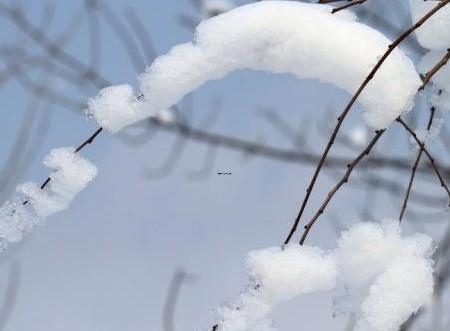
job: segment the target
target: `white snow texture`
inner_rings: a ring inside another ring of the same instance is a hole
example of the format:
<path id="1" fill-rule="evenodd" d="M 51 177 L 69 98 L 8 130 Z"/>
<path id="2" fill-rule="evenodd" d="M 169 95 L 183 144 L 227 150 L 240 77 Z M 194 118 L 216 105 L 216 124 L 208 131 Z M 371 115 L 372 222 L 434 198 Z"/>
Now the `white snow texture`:
<path id="1" fill-rule="evenodd" d="M 20 198 L 8 201 L 0 208 L 0 241 L 3 249 L 10 242 L 15 242 L 19 241 L 39 223 L 48 217 L 67 208 L 72 200 L 80 191 L 84 189 L 89 182 L 93 180 L 97 173 L 97 168 L 91 163 L 74 152 L 74 148 L 63 148 L 53 149 L 45 159 L 44 164 L 49 168 L 54 170 L 51 176 L 51 180 L 45 189 L 41 190 L 40 186 L 33 182 L 29 182 L 22 184 L 17 187 L 17 191 L 21 194 Z M 25 205 L 24 201 L 29 201 Z"/>
<path id="2" fill-rule="evenodd" d="M 382 224 L 370 223 L 359 223 L 341 235 L 336 252 L 337 263 L 340 269 L 339 276 L 339 284 L 344 290 L 344 296 L 340 297 L 337 309 L 342 312 L 360 317 L 355 330 L 394 331 L 425 303 L 429 300 L 433 291 L 432 263 L 431 256 L 433 248 L 431 239 L 424 235 L 417 234 L 413 236 L 402 238 L 398 221 L 392 220 Z"/>
<path id="3" fill-rule="evenodd" d="M 380 224 L 366 222 L 354 225 L 350 230 L 342 233 L 338 243 L 338 248 L 331 252 L 326 252 L 317 247 L 293 245 L 288 246 L 283 250 L 277 247 L 251 252 L 247 260 L 248 269 L 252 282 L 248 290 L 241 294 L 238 301 L 233 304 L 219 309 L 219 331 L 276 331 L 269 316 L 272 309 L 280 303 L 306 293 L 336 289 L 340 296 L 335 299 L 338 312 L 357 317 L 356 331 L 395 331 L 415 312 L 430 299 L 433 290 L 432 261 L 433 246 L 430 238 L 419 234 L 409 237 L 402 238 L 398 221 L 391 220 Z"/>
<path id="4" fill-rule="evenodd" d="M 99 95 L 89 101 L 89 111 L 100 125 L 112 133 L 116 133 L 124 127 L 148 117 L 179 102 L 185 95 L 195 90 L 208 81 L 220 79 L 233 71 L 246 69 L 259 70 L 275 73 L 290 73 L 301 79 L 315 79 L 335 85 L 353 95 L 391 42 L 377 30 L 356 21 L 354 16 L 348 12 L 331 14 L 331 6 L 287 1 L 264 1 L 240 7 L 202 22 L 197 28 L 194 41 L 176 46 L 167 55 L 159 56 L 140 78 L 140 89 L 144 98 L 138 101 L 130 86 L 110 87 L 101 91 Z M 411 109 L 420 80 L 412 61 L 396 48 L 358 99 L 365 110 L 365 118 L 368 125 L 377 129 L 386 127 L 400 114 Z"/>
<path id="5" fill-rule="evenodd" d="M 417 38 L 420 44 L 426 48 L 434 50 L 442 50 L 450 47 L 450 5 L 446 5 L 423 25 L 416 31 Z M 410 7 L 413 21 L 416 22 L 425 15 L 437 5 L 438 5 L 438 1 L 410 0 Z"/>

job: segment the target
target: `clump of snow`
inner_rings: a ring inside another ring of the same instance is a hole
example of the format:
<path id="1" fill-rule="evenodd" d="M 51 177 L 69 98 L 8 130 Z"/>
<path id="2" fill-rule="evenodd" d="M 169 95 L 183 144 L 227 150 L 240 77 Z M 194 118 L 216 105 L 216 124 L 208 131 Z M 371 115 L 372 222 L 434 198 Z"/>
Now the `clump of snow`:
<path id="1" fill-rule="evenodd" d="M 19 241 L 38 224 L 48 217 L 67 208 L 72 200 L 80 191 L 84 189 L 89 182 L 93 180 L 97 173 L 97 168 L 91 163 L 74 152 L 74 148 L 63 148 L 53 149 L 45 159 L 44 163 L 48 168 L 53 169 L 51 176 L 51 180 L 45 189 L 41 189 L 39 185 L 33 182 L 24 183 L 18 186 L 17 190 L 22 196 L 6 202 L 0 209 L 0 240 L 4 245 L 8 242 L 15 242 Z M 26 205 L 23 201 L 27 201 Z"/>
<path id="2" fill-rule="evenodd" d="M 277 247 L 251 252 L 248 257 L 247 264 L 251 273 L 261 287 L 260 294 L 265 297 L 267 301 L 274 303 L 285 301 L 306 293 L 330 290 L 335 286 L 337 272 L 334 260 L 326 253 L 319 248 L 315 247 L 295 245 L 290 245 L 282 249 Z"/>
<path id="3" fill-rule="evenodd" d="M 336 303 L 338 312 L 351 315 L 357 319 L 355 330 L 366 331 L 396 331 L 414 313 L 430 299 L 433 291 L 433 264 L 431 257 L 434 249 L 430 238 L 424 235 L 416 234 L 409 237 L 402 237 L 398 221 L 387 221 L 381 224 L 373 223 L 359 223 L 341 234 L 337 248 L 331 252 L 325 252 L 318 247 L 290 245 L 282 249 L 277 247 L 251 252 L 247 258 L 247 262 L 251 283 L 247 290 L 241 294 L 237 302 L 219 309 L 219 331 L 275 331 L 270 315 L 273 308 L 282 302 L 304 294 L 335 289 L 337 298 Z"/>
<path id="4" fill-rule="evenodd" d="M 0 251 L 2 251 L 7 247 L 7 243 L 20 241 L 26 233 L 30 232 L 33 227 L 40 221 L 36 214 L 31 211 L 28 207 L 23 205 L 23 202 L 18 199 L 12 199 L 14 200 L 6 201 L 0 209 L 0 242 L 1 244 Z"/>
<path id="5" fill-rule="evenodd" d="M 168 108 L 180 101 L 185 95 L 192 92 L 208 81 L 220 79 L 233 71 L 246 69 L 261 70 L 276 73 L 290 73 L 301 79 L 311 78 L 336 85 L 353 95 L 381 56 L 392 42 L 375 29 L 357 22 L 354 15 L 348 12 L 331 14 L 331 6 L 287 1 L 264 1 L 240 7 L 205 21 L 197 27 L 194 41 L 174 47 L 168 54 L 157 58 L 151 66 L 140 78 L 140 88 L 143 95 L 142 106 L 137 108 L 131 90 L 120 87 L 112 87 L 89 103 L 90 111 L 100 124 L 113 133 L 130 124 L 154 115 L 157 111 Z M 395 49 L 358 99 L 364 108 L 367 125 L 377 129 L 387 127 L 398 115 L 412 108 L 413 99 L 420 84 L 420 79 L 412 62 L 401 50 Z M 118 101 L 118 97 L 127 99 Z"/>
<path id="6" fill-rule="evenodd" d="M 277 304 L 307 293 L 330 290 L 335 286 L 337 270 L 334 260 L 330 255 L 319 248 L 309 246 L 289 245 L 284 248 L 274 247 L 256 251 L 250 252 L 247 259 L 247 264 L 252 283 L 248 290 L 242 294 L 237 302 L 230 306 L 223 307 L 219 310 L 220 320 L 220 331 L 252 331 L 257 330 L 264 331 L 275 330 L 269 317 L 270 312 Z"/>
<path id="7" fill-rule="evenodd" d="M 430 299 L 433 289 L 432 264 L 431 255 L 434 251 L 430 237 L 416 234 L 410 237 L 402 238 L 398 221 L 391 220 L 382 224 L 370 223 L 359 223 L 341 235 L 336 252 L 337 262 L 340 268 L 340 286 L 344 288 L 345 295 L 339 299 L 338 310 L 358 317 L 357 330 L 367 330 L 370 325 L 369 330 L 386 331 L 396 331 L 408 318 Z"/>
<path id="8" fill-rule="evenodd" d="M 89 100 L 87 112 L 88 116 L 93 116 L 101 127 L 105 128 L 112 133 L 115 133 L 119 131 L 124 127 L 136 122 L 136 117 L 143 111 L 139 109 L 144 105 L 138 102 L 138 98 L 130 85 L 117 85 L 102 89 L 96 97 Z"/>
<path id="9" fill-rule="evenodd" d="M 420 44 L 426 48 L 434 50 L 440 50 L 447 49 L 450 44 L 450 6 L 446 5 L 423 25 L 418 29 L 416 31 L 417 38 Z M 410 7 L 413 21 L 416 22 L 420 19 L 436 6 L 440 3 L 437 1 L 410 0 Z"/>
<path id="10" fill-rule="evenodd" d="M 220 331 L 273 331 L 277 330 L 272 326 L 272 321 L 269 316 L 272 309 L 271 305 L 262 299 L 258 294 L 258 289 L 250 289 L 246 292 L 241 294 L 237 302 L 236 302 L 231 305 L 221 307 L 218 311 L 220 320 L 218 324 Z"/>
<path id="11" fill-rule="evenodd" d="M 368 330 L 363 325 L 370 325 L 373 330 L 393 331 L 398 330 L 400 326 L 430 298 L 432 294 L 434 281 L 433 280 L 431 263 L 422 257 L 408 256 L 394 264 L 378 277 L 375 282 L 370 288 L 369 294 L 362 306 L 362 314 L 363 318 L 359 321 L 356 330 Z"/>
<path id="12" fill-rule="evenodd" d="M 429 100 L 432 105 L 436 107 L 440 110 L 450 111 L 450 63 L 448 63 L 440 69 L 431 79 L 431 84 L 428 85 L 426 89 L 427 95 L 429 96 Z M 444 56 L 448 51 L 430 51 L 423 57 L 418 66 L 419 71 L 423 74 L 425 74 L 431 70 Z"/>

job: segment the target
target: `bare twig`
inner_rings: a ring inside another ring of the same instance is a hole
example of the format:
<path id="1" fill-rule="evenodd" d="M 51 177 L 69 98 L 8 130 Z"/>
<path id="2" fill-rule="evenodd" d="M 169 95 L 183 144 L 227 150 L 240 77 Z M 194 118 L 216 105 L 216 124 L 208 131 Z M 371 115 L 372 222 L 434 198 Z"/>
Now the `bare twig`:
<path id="1" fill-rule="evenodd" d="M 441 173 L 434 159 L 431 155 L 423 142 L 419 140 L 416 133 L 405 123 L 401 117 L 397 117 L 396 121 L 401 124 L 406 131 L 410 134 L 424 152 L 427 157 L 428 158 L 433 169 L 438 179 L 441 186 L 445 191 L 447 194 L 449 198 L 449 206 L 450 204 L 450 190 Z"/>
<path id="2" fill-rule="evenodd" d="M 410 179 L 405 196 L 402 206 L 399 218 L 400 223 L 402 220 L 407 207 L 408 202 L 412 187 L 415 177 L 417 169 L 424 151 L 422 147 L 420 147 L 420 149 L 417 155 L 416 159 L 412 168 Z M 430 108 L 430 116 L 427 127 L 427 128 L 428 133 L 431 129 L 435 113 L 435 107 Z"/>
<path id="3" fill-rule="evenodd" d="M 300 245 L 303 245 L 304 241 L 305 241 L 308 234 L 312 227 L 324 211 L 327 206 L 333 197 L 338 191 L 348 180 L 351 174 L 354 169 L 362 159 L 368 155 L 377 142 L 385 132 L 387 130 L 383 129 L 383 130 L 376 131 L 375 135 L 366 148 L 349 164 L 346 172 L 339 182 L 335 186 L 332 190 L 330 190 L 321 206 L 317 211 L 312 218 L 304 227 L 304 231 L 302 236 L 300 240 Z"/>
<path id="4" fill-rule="evenodd" d="M 419 90 L 423 90 L 425 87 L 439 70 L 443 68 L 448 62 L 450 59 L 450 47 L 447 51 L 447 52 L 437 64 L 424 75 L 423 79 L 423 83 L 419 89 Z"/>

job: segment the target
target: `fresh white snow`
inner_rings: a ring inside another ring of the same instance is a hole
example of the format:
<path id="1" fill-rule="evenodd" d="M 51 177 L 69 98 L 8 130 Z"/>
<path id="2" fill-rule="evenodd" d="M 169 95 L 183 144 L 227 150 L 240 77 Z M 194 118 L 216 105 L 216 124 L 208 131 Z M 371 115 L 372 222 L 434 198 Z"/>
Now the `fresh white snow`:
<path id="1" fill-rule="evenodd" d="M 50 182 L 45 189 L 41 190 L 39 184 L 33 182 L 29 182 L 19 185 L 17 189 L 19 196 L 5 203 L 0 209 L 0 241 L 3 249 L 8 242 L 15 242 L 19 241 L 38 224 L 53 214 L 66 209 L 77 194 L 86 187 L 88 183 L 94 179 L 97 173 L 97 168 L 91 163 L 74 152 L 74 148 L 65 148 L 53 149 L 45 159 L 44 163 L 48 168 L 53 169 Z M 24 204 L 25 200 L 29 202 Z"/>
<path id="2" fill-rule="evenodd" d="M 122 128 L 148 117 L 179 102 L 185 95 L 194 91 L 208 81 L 220 79 L 233 71 L 246 69 L 261 70 L 276 73 L 290 73 L 301 79 L 311 78 L 335 85 L 353 95 L 391 42 L 377 30 L 356 21 L 354 15 L 347 12 L 331 14 L 331 6 L 287 1 L 264 1 L 240 7 L 202 22 L 196 29 L 194 41 L 176 46 L 167 55 L 159 56 L 140 78 L 140 90 L 144 97 L 138 101 L 130 86 L 109 87 L 89 102 L 89 111 L 100 125 L 112 133 L 118 132 Z M 359 98 L 361 104 L 365 110 L 365 119 L 369 126 L 377 129 L 386 127 L 400 114 L 411 109 L 416 91 L 421 82 L 412 61 L 397 48 L 387 60 Z"/>
<path id="3" fill-rule="evenodd" d="M 338 247 L 336 251 L 337 263 L 340 268 L 340 293 L 344 293 L 337 301 L 337 310 L 358 317 L 357 330 L 397 331 L 401 325 L 411 314 L 415 312 L 431 298 L 434 283 L 432 275 L 433 270 L 431 256 L 433 252 L 432 240 L 427 236 L 419 234 L 409 237 L 402 237 L 398 220 L 387 220 L 381 224 L 371 223 L 360 223 L 355 225 L 347 231 L 343 232 L 338 242 Z"/>
<path id="4" fill-rule="evenodd" d="M 450 5 L 447 5 L 438 12 L 416 31 L 417 38 L 420 44 L 426 48 L 434 50 L 442 50 L 450 47 Z M 439 3 L 436 1 L 410 0 L 410 7 L 413 21 L 416 22 L 426 14 Z"/>
<path id="5" fill-rule="evenodd" d="M 251 252 L 247 259 L 250 282 L 248 289 L 242 293 L 237 301 L 218 310 L 220 331 L 276 331 L 270 318 L 271 311 L 278 304 L 303 294 L 336 289 L 336 312 L 351 315 L 357 318 L 356 330 L 365 331 L 395 331 L 415 312 L 429 300 L 433 291 L 432 262 L 431 257 L 434 248 L 429 237 L 419 234 L 408 237 L 402 237 L 398 221 L 388 220 L 381 224 L 368 222 L 357 224 L 342 233 L 335 251 L 327 252 L 317 247 L 290 245 L 283 249 L 276 247 Z"/>

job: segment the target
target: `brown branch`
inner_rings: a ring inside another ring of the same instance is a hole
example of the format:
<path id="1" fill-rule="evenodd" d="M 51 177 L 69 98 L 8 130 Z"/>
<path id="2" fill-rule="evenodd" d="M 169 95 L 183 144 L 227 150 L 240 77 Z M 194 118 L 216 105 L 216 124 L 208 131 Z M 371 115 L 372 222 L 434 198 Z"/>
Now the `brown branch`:
<path id="1" fill-rule="evenodd" d="M 423 83 L 419 90 L 423 90 L 437 72 L 447 64 L 450 59 L 450 48 L 446 50 L 448 51 L 447 52 L 439 62 L 423 77 Z"/>
<path id="2" fill-rule="evenodd" d="M 388 49 L 381 57 L 352 98 L 338 118 L 338 121 L 330 137 L 328 142 L 307 189 L 306 194 L 301 205 L 300 210 L 288 235 L 283 244 L 288 244 L 295 232 L 297 228 L 317 179 L 329 152 L 344 120 L 351 109 L 356 102 L 358 98 L 392 52 L 400 45 L 403 40 L 404 40 L 427 21 L 442 8 L 446 5 L 450 3 L 450 0 L 443 0 L 416 23 L 402 33 L 393 43 L 389 45 Z"/>
<path id="3" fill-rule="evenodd" d="M 327 206 L 333 197 L 339 190 L 343 185 L 347 183 L 349 178 L 351 174 L 354 169 L 362 159 L 368 155 L 377 142 L 381 137 L 385 133 L 386 129 L 381 130 L 377 131 L 375 135 L 368 145 L 348 166 L 348 168 L 346 172 L 339 182 L 335 186 L 332 190 L 330 190 L 321 206 L 317 211 L 312 218 L 304 227 L 304 231 L 302 236 L 300 240 L 300 245 L 304 245 L 303 244 L 309 232 L 313 226 L 320 216 L 325 210 Z"/>
<path id="4" fill-rule="evenodd" d="M 419 140 L 416 133 L 400 118 L 402 117 L 397 117 L 396 121 L 401 124 L 406 131 L 410 134 L 424 152 L 428 159 L 429 159 L 431 166 L 437 177 L 441 186 L 445 191 L 447 194 L 449 198 L 449 207 L 450 205 L 450 190 L 443 177 L 434 159 L 425 146 L 423 142 Z"/>
<path id="5" fill-rule="evenodd" d="M 421 146 L 417 156 L 417 157 L 412 168 L 410 179 L 402 206 L 399 218 L 400 223 L 401 222 L 405 213 L 410 195 L 417 169 L 424 151 L 422 147 Z M 430 132 L 432 125 L 435 113 L 435 107 L 432 107 L 430 111 L 430 116 L 427 127 L 427 131 Z"/>

